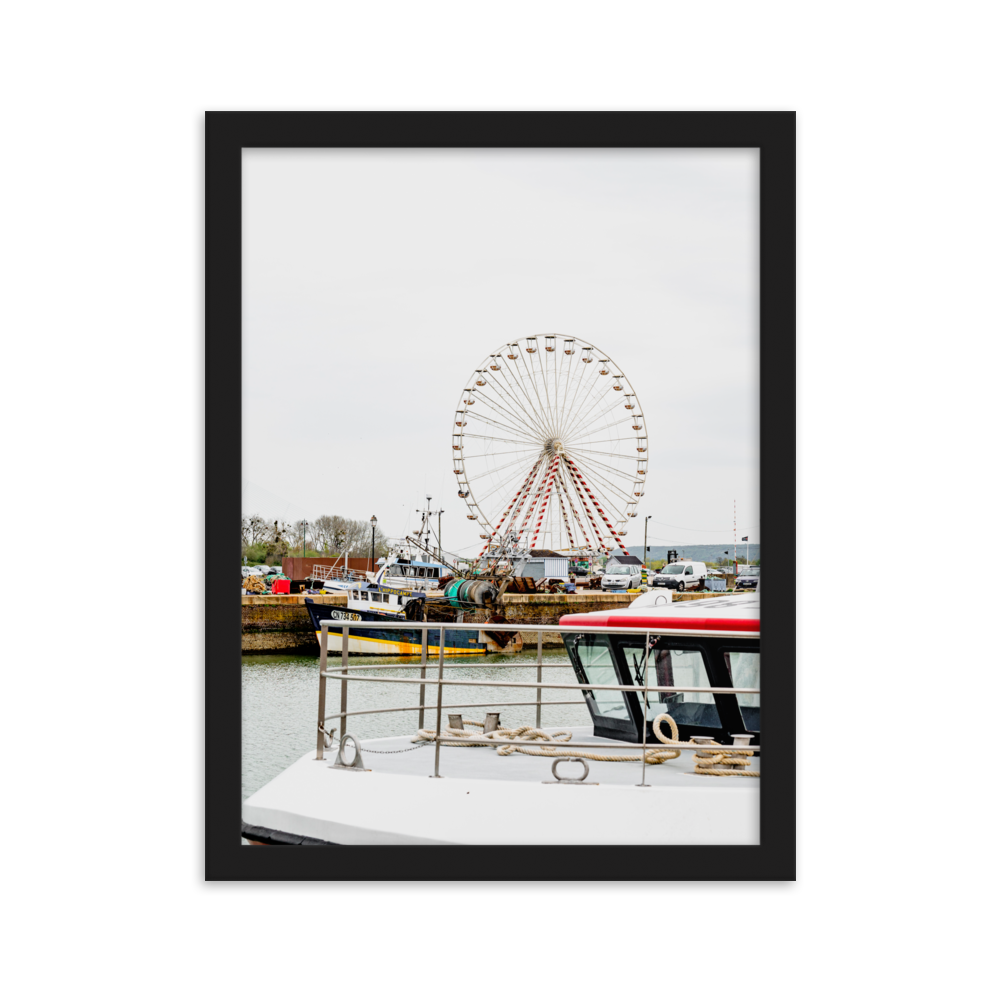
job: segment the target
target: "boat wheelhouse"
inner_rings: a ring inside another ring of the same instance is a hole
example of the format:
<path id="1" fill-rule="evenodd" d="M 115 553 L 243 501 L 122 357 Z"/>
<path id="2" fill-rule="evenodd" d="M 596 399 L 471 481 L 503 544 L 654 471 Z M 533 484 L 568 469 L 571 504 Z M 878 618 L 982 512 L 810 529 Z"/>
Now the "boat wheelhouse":
<path id="1" fill-rule="evenodd" d="M 643 685 L 647 682 L 664 687 L 758 688 L 760 676 L 759 597 L 755 594 L 711 598 L 695 603 L 666 604 L 560 617 L 560 632 L 580 683 Z M 682 740 L 702 735 L 729 745 L 737 734 L 760 735 L 760 694 L 732 694 L 696 692 L 653 692 L 647 702 L 635 692 L 585 691 L 584 696 L 594 724 L 594 734 L 631 742 L 654 741 L 653 720 L 664 711 L 676 722 Z M 573 625 L 614 627 L 616 631 L 603 634 L 570 631 Z"/>
<path id="2" fill-rule="evenodd" d="M 408 559 L 400 557 L 388 559 L 372 577 L 374 583 L 413 591 L 418 590 L 426 591 L 440 589 L 441 582 L 455 576 L 454 572 L 443 563 Z"/>
<path id="3" fill-rule="evenodd" d="M 642 606 L 615 612 L 563 616 L 559 624 L 570 662 L 543 661 L 540 643 L 535 680 L 509 680 L 510 664 L 480 666 L 472 674 L 460 665 L 426 663 L 434 632 L 441 650 L 446 626 L 419 622 L 423 652 L 419 678 L 392 665 L 350 666 L 344 637 L 330 638 L 329 650 L 342 649 L 339 669 L 329 661 L 325 643 L 321 648 L 316 748 L 244 801 L 242 836 L 255 845 L 419 844 L 759 844 L 759 614 L 755 595 L 701 601 L 696 607 Z M 349 733 L 359 715 L 417 712 L 418 732 L 361 740 Z M 543 708 L 567 703 L 542 699 L 542 692 L 554 690 L 560 700 L 573 692 L 588 705 L 593 726 L 542 727 Z M 418 685 L 420 701 L 389 708 L 355 707 L 349 696 L 352 681 L 367 687 L 384 682 L 398 693 Z M 534 706 L 535 725 L 503 725 L 501 714 L 524 715 L 520 706 Z M 576 682 L 544 680 L 543 669 L 572 667 Z M 340 707 L 330 714 L 326 704 L 327 680 L 339 681 Z M 483 702 L 484 688 L 510 688 L 516 700 Z M 462 710 L 486 708 L 484 722 L 465 717 Z M 456 624 L 454 630 L 476 630 L 476 625 Z M 386 624 L 389 630 L 412 627 L 398 623 Z M 582 764 L 583 776 L 566 773 Z"/>

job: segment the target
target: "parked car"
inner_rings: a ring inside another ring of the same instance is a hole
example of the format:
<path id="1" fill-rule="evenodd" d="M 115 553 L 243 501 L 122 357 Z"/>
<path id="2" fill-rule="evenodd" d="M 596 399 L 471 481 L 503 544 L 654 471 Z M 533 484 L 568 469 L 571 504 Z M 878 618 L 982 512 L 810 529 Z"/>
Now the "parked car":
<path id="1" fill-rule="evenodd" d="M 642 566 L 627 566 L 618 564 L 606 569 L 601 581 L 601 587 L 602 591 L 634 589 L 640 587 L 642 583 Z"/>
<path id="2" fill-rule="evenodd" d="M 706 563 L 685 560 L 669 564 L 658 573 L 653 576 L 650 582 L 653 587 L 664 587 L 681 591 L 692 589 L 701 589 L 708 574 Z"/>
<path id="3" fill-rule="evenodd" d="M 760 566 L 746 566 L 740 572 L 736 580 L 735 585 L 735 590 L 757 589 L 760 579 Z"/>

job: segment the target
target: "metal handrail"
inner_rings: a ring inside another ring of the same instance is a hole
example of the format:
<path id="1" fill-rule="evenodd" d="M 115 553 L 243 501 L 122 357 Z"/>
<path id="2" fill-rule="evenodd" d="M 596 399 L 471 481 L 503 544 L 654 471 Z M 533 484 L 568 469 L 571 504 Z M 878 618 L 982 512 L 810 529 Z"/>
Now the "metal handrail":
<path id="1" fill-rule="evenodd" d="M 349 679 L 355 681 L 365 681 L 383 683 L 435 684 L 454 686 L 473 686 L 552 689 L 561 690 L 600 690 L 644 693 L 709 693 L 732 694 L 760 694 L 760 689 L 751 688 L 675 686 L 607 685 L 592 683 L 547 683 L 494 680 L 470 680 L 422 678 L 380 677 L 357 676 Z M 349 675 L 338 672 L 327 672 L 324 676 L 332 678 L 344 678 Z"/>
<path id="2" fill-rule="evenodd" d="M 338 718 L 343 715 L 348 717 L 352 716 L 401 712 L 411 712 L 419 710 L 419 706 L 410 705 L 390 708 L 359 710 L 343 713 L 336 713 L 326 716 L 325 722 L 334 718 Z M 539 703 L 535 701 L 528 702 L 505 702 L 471 703 L 448 705 L 442 705 L 442 711 L 453 709 L 507 707 L 521 707 L 534 706 Z M 573 700 L 571 701 L 550 701 L 542 702 L 542 706 L 559 705 L 578 705 L 579 701 Z"/>
<path id="3" fill-rule="evenodd" d="M 417 669 L 421 663 L 401 663 L 397 664 L 360 664 L 347 667 L 347 671 L 378 670 L 394 670 Z M 484 664 L 482 665 L 506 669 L 524 669 L 538 666 L 534 661 L 523 661 L 518 663 L 513 662 Z M 476 661 L 471 657 L 464 657 L 464 662 L 445 664 L 445 670 L 467 669 L 470 665 L 474 665 Z M 571 661 L 546 661 L 539 665 L 548 668 L 568 668 L 572 667 Z M 417 654 L 408 654 L 414 656 Z"/>
<path id="4" fill-rule="evenodd" d="M 424 727 L 426 684 L 436 684 L 435 777 L 439 777 L 441 743 L 455 742 L 455 738 L 441 732 L 441 716 L 445 709 L 458 708 L 536 705 L 536 728 L 541 728 L 541 708 L 543 704 L 572 704 L 576 702 L 541 702 L 542 689 L 589 691 L 614 691 L 644 693 L 645 713 L 648 717 L 649 693 L 696 693 L 759 694 L 761 689 L 726 687 L 674 687 L 660 686 L 542 683 L 542 666 L 572 667 L 571 662 L 543 663 L 542 632 L 549 631 L 594 634 L 636 634 L 636 628 L 624 626 L 602 626 L 538 629 L 537 652 L 537 676 L 535 682 L 493 680 L 481 681 L 444 678 L 445 632 L 449 630 L 483 631 L 483 623 L 380 622 L 378 628 L 420 629 L 422 636 L 420 677 L 350 676 L 350 671 L 415 668 L 418 664 L 362 665 L 351 667 L 348 661 L 350 627 L 364 628 L 372 625 L 345 619 L 331 619 L 320 622 L 321 637 L 317 759 L 324 758 L 325 722 L 340 717 L 342 732 L 346 731 L 346 719 L 351 716 L 407 711 L 419 711 L 419 729 Z M 347 685 L 350 680 L 420 684 L 419 705 L 347 712 Z M 441 703 L 444 685 L 519 688 L 535 688 L 535 702 L 505 702 L 446 706 Z M 643 668 L 648 662 L 649 638 L 654 635 L 720 635 L 717 631 L 706 630 L 642 628 L 639 633 L 646 636 Z M 327 670 L 329 630 L 331 626 L 341 630 L 341 671 Z M 340 713 L 325 716 L 326 682 L 327 678 L 339 678 L 341 682 Z M 511 745 L 540 747 L 539 741 L 508 739 L 501 742 L 471 735 L 459 738 L 463 745 L 486 746 Z M 429 633 L 438 632 L 438 678 L 426 677 Z M 556 742 L 541 745 L 551 749 L 631 747 L 630 743 L 606 742 L 602 743 Z M 522 631 L 525 625 L 490 625 L 487 630 Z M 760 633 L 749 632 L 725 632 L 726 636 L 737 638 Z M 643 784 L 646 764 L 646 732 L 643 728 Z M 506 663 L 495 665 L 502 668 L 531 666 L 527 663 Z M 448 664 L 449 669 L 465 668 L 469 663 Z M 744 748 L 760 751 L 759 745 Z"/>

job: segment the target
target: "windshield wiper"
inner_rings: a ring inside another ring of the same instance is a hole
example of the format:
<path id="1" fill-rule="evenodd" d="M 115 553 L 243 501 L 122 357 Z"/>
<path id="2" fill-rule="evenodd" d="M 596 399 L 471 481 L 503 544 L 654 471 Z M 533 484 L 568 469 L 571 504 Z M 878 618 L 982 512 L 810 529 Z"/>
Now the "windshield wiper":
<path id="1" fill-rule="evenodd" d="M 637 661 L 636 655 L 634 652 L 632 655 L 637 687 L 638 686 L 643 686 L 643 682 L 641 678 L 641 669 Z"/>

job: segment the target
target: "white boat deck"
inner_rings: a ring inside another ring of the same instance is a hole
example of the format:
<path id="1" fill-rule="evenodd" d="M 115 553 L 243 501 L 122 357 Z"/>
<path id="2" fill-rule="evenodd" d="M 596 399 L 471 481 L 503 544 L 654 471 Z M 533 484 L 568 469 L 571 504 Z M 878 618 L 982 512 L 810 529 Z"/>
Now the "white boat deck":
<path id="1" fill-rule="evenodd" d="M 360 741 L 365 771 L 333 768 L 337 748 L 327 750 L 323 762 L 312 751 L 247 799 L 243 809 L 244 822 L 254 827 L 335 844 L 757 844 L 759 840 L 759 779 L 694 776 L 691 751 L 663 764 L 646 766 L 646 787 L 637 787 L 642 777 L 642 762 L 591 762 L 586 784 L 554 783 L 552 759 L 519 753 L 501 757 L 493 747 L 440 747 L 440 778 L 434 780 L 434 744 L 413 745 L 411 735 Z M 589 726 L 572 726 L 573 741 L 606 743 L 620 753 L 640 752 L 642 747 L 594 737 Z M 560 764 L 560 775 L 575 778 L 583 772 L 579 763 Z M 565 756 L 601 750 L 565 750 Z M 760 757 L 751 765 L 759 771 Z"/>
<path id="2" fill-rule="evenodd" d="M 541 782 L 553 780 L 551 757 L 532 756 L 522 753 L 500 756 L 495 747 L 451 747 L 442 745 L 439 770 L 442 776 L 511 781 Z M 434 744 L 413 744 L 411 735 L 360 741 L 364 767 L 384 773 L 427 777 L 434 772 Z M 693 776 L 692 753 L 686 750 L 680 757 L 657 765 L 647 765 L 645 782 L 652 787 L 686 786 L 696 783 L 719 790 L 738 782 L 748 783 L 758 779 L 734 779 Z M 642 762 L 607 762 L 588 760 L 590 772 L 586 780 L 594 783 L 636 786 L 642 779 Z M 609 754 L 641 754 L 642 746 L 593 736 L 592 726 L 570 726 L 574 742 L 602 743 L 607 745 Z M 581 764 L 560 764 L 560 776 L 578 778 L 584 773 Z M 570 757 L 580 754 L 606 752 L 598 749 L 566 748 L 561 755 Z M 344 753 L 347 760 L 352 760 L 353 751 L 349 743 Z M 331 764 L 337 755 L 335 748 L 326 752 Z M 558 744 L 538 743 L 541 749 L 557 748 Z M 752 763 L 753 770 L 761 770 L 759 756 Z M 663 744 L 649 742 L 646 749 L 655 749 Z M 543 727 L 549 733 L 559 732 L 559 727 Z M 481 730 L 469 729 L 470 735 L 481 736 Z"/>

